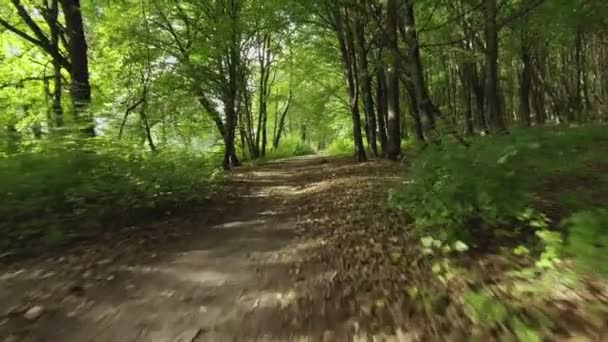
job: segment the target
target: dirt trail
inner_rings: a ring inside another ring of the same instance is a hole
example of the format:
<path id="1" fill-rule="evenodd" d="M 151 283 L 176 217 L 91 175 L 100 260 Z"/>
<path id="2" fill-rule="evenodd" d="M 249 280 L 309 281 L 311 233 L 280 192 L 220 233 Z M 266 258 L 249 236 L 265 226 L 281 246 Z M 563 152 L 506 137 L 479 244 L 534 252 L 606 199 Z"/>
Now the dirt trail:
<path id="1" fill-rule="evenodd" d="M 321 266 L 305 267 L 302 262 L 315 250 L 314 242 L 296 238 L 297 214 L 310 199 L 309 194 L 336 196 L 337 189 L 328 185 L 342 175 L 334 170 L 342 166 L 354 168 L 349 162 L 316 157 L 290 160 L 254 168 L 244 168 L 230 177 L 221 196 L 187 220 L 182 218 L 148 227 L 127 230 L 50 255 L 11 266 L 0 273 L 0 341 L 59 341 L 63 342 L 104 341 L 228 341 L 341 340 L 346 333 L 346 318 L 321 308 L 314 304 L 316 300 L 302 301 L 303 296 L 318 296 L 310 293 L 323 288 L 323 282 L 332 276 L 331 270 Z M 27 310 L 38 305 L 45 309 L 38 319 L 28 320 L 23 316 Z"/>

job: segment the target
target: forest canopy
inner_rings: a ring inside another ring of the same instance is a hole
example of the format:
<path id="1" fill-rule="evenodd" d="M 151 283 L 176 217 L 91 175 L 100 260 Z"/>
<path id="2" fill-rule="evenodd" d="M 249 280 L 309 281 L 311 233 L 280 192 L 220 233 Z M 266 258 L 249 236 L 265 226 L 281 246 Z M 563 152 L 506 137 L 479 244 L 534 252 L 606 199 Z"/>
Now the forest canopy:
<path id="1" fill-rule="evenodd" d="M 116 140 L 154 152 L 173 148 L 202 151 L 223 149 L 225 169 L 239 164 L 241 159 L 258 159 L 279 148 L 284 138 L 300 141 L 301 146 L 322 150 L 334 142 L 351 140 L 358 160 L 373 156 L 400 157 L 402 141 L 411 139 L 424 143 L 443 135 L 464 136 L 484 132 L 500 132 L 515 124 L 523 126 L 603 120 L 606 64 L 605 21 L 608 5 L 603 1 L 564 0 L 554 1 L 412 1 L 334 0 L 314 1 L 291 0 L 281 1 L 241 0 L 196 2 L 188 1 L 106 1 L 10 0 L 0 5 L 2 52 L 1 82 L 3 154 L 19 152 L 53 139 L 55 145 L 75 132 L 104 139 Z"/>

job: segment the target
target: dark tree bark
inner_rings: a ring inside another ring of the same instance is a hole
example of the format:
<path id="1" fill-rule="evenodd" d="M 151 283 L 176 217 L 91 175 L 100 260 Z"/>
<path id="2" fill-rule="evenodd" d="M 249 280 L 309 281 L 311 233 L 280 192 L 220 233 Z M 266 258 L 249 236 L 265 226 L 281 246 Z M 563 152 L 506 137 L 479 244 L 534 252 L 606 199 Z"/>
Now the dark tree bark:
<path id="1" fill-rule="evenodd" d="M 62 94 L 62 82 L 61 71 L 62 69 L 61 62 L 57 57 L 52 57 L 53 73 L 53 86 L 51 110 L 54 116 L 55 126 L 58 127 L 63 127 L 63 111 L 61 102 Z M 59 45 L 60 29 L 58 21 L 59 7 L 58 0 L 52 0 L 44 15 L 45 20 L 50 29 L 50 43 L 53 50 L 59 51 Z"/>
<path id="2" fill-rule="evenodd" d="M 228 170 L 241 165 L 236 153 L 235 142 L 235 136 L 237 120 L 237 100 L 239 73 L 239 68 L 241 60 L 239 47 L 240 43 L 240 39 L 233 39 L 229 54 L 228 70 L 229 74 L 229 86 L 226 92 L 224 100 L 225 116 L 225 133 L 224 137 L 225 149 L 223 165 L 224 169 Z"/>
<path id="3" fill-rule="evenodd" d="M 377 118 L 379 138 L 381 149 L 381 155 L 386 157 L 387 151 L 388 141 L 386 128 L 386 124 L 385 119 L 387 115 L 387 110 L 386 83 L 386 79 L 383 65 L 382 67 L 380 64 L 376 69 L 376 100 Z M 379 52 L 379 56 L 378 63 L 382 60 L 381 52 Z"/>
<path id="4" fill-rule="evenodd" d="M 259 39 L 260 43 L 258 55 L 259 70 L 260 74 L 259 91 L 259 99 L 258 124 L 256 138 L 256 150 L 259 151 L 259 156 L 264 157 L 266 153 L 267 137 L 268 101 L 271 91 L 271 85 L 270 78 L 271 72 L 272 58 L 270 50 L 271 36 L 270 34 L 264 34 Z"/>
<path id="5" fill-rule="evenodd" d="M 387 0 L 386 27 L 386 33 L 388 65 L 386 66 L 387 86 L 386 92 L 387 96 L 387 157 L 391 160 L 398 160 L 401 155 L 401 141 L 400 118 L 399 95 L 400 54 L 398 44 L 399 10 L 399 4 L 398 0 Z"/>
<path id="6" fill-rule="evenodd" d="M 484 0 L 484 18 L 485 24 L 486 52 L 486 86 L 485 90 L 486 108 L 493 133 L 501 133 L 507 130 L 500 109 L 500 98 L 498 72 L 498 40 L 497 15 L 497 0 Z"/>
<path id="7" fill-rule="evenodd" d="M 478 70 L 477 65 L 474 65 L 475 69 L 473 71 L 472 87 L 473 93 L 475 98 L 476 120 L 480 130 L 485 134 L 489 131 L 489 127 L 486 116 L 485 107 L 485 72 L 482 67 L 480 73 Z"/>
<path id="8" fill-rule="evenodd" d="M 82 14 L 79 0 L 60 0 L 65 19 L 66 29 L 68 37 L 68 52 L 71 65 L 71 97 L 75 116 L 77 121 L 82 127 L 84 133 L 91 136 L 95 136 L 95 130 L 92 118 L 88 110 L 91 100 L 91 89 L 89 81 L 89 75 L 87 51 L 88 49 L 84 29 Z"/>
<path id="9" fill-rule="evenodd" d="M 543 55 L 540 53 L 536 53 L 536 64 L 532 70 L 532 94 L 531 103 L 535 113 L 535 119 L 536 125 L 540 126 L 545 124 L 546 118 L 546 113 L 545 88 L 543 83 L 544 73 L 545 66 L 537 62 L 540 60 L 538 57 Z"/>
<path id="10" fill-rule="evenodd" d="M 350 26 L 348 14 L 347 10 L 338 9 L 335 14 L 336 22 L 336 30 L 345 71 L 345 77 L 349 94 L 351 114 L 353 126 L 353 132 L 355 155 L 355 159 L 360 162 L 367 160 L 363 143 L 363 139 L 361 131 L 361 121 L 359 109 L 359 88 L 357 82 L 357 76 L 353 36 Z"/>
<path id="11" fill-rule="evenodd" d="M 584 62 L 583 47 L 583 35 L 582 31 L 579 27 L 576 32 L 575 41 L 575 70 L 576 68 L 575 86 L 574 88 L 576 93 L 574 97 L 574 101 L 573 108 L 576 113 L 574 113 L 578 116 L 582 115 L 583 103 L 583 71 L 585 60 Z"/>
<path id="12" fill-rule="evenodd" d="M 291 104 L 293 95 L 290 89 L 288 99 L 283 111 L 279 114 L 277 110 L 278 120 L 277 118 L 278 123 L 275 125 L 276 131 L 274 135 L 273 144 L 273 149 L 278 149 L 280 142 L 281 137 L 285 127 L 286 118 L 288 114 Z"/>
<path id="13" fill-rule="evenodd" d="M 521 54 L 521 58 L 523 66 L 520 74 L 519 97 L 519 118 L 523 126 L 529 127 L 531 123 L 530 95 L 532 83 L 532 61 L 529 49 L 528 43 L 525 38 L 522 41 Z"/>
<path id="14" fill-rule="evenodd" d="M 462 89 L 464 108 L 465 134 L 470 136 L 474 134 L 474 123 L 473 108 L 472 104 L 473 100 L 473 91 L 474 81 L 475 63 L 464 63 L 462 71 L 462 81 L 463 89 Z"/>
<path id="15" fill-rule="evenodd" d="M 464 4 L 461 0 L 456 3 L 454 3 L 453 10 L 458 13 L 460 24 L 465 38 L 462 43 L 463 50 L 469 54 L 468 58 L 462 64 L 460 75 L 462 87 L 462 99 L 464 106 L 464 131 L 467 136 L 473 135 L 475 130 L 475 119 L 473 113 L 473 100 L 475 81 L 476 63 L 473 59 L 475 51 L 474 34 L 475 34 L 467 17 L 465 10 Z"/>
<path id="16" fill-rule="evenodd" d="M 377 130 L 377 123 L 374 108 L 371 79 L 369 70 L 365 37 L 364 26 L 360 15 L 358 15 L 355 20 L 354 29 L 355 34 L 358 60 L 358 69 L 360 73 L 361 85 L 361 90 L 366 120 L 366 130 L 368 142 L 372 156 L 376 157 L 378 154 L 376 130 Z"/>
<path id="17" fill-rule="evenodd" d="M 416 101 L 425 136 L 428 140 L 435 140 L 439 137 L 433 137 L 435 128 L 435 116 L 440 113 L 433 103 L 429 95 L 425 80 L 416 28 L 413 2 L 410 0 L 405 0 L 405 9 L 403 33 L 408 45 L 409 55 L 408 71 L 411 77 L 414 88 Z"/>
<path id="18" fill-rule="evenodd" d="M 411 80 L 404 76 L 403 83 L 405 88 L 407 92 L 409 99 L 410 107 L 410 111 L 411 115 L 414 120 L 414 128 L 416 136 L 419 142 L 425 142 L 424 130 L 420 116 L 419 111 L 418 103 L 416 95 L 415 87 Z"/>

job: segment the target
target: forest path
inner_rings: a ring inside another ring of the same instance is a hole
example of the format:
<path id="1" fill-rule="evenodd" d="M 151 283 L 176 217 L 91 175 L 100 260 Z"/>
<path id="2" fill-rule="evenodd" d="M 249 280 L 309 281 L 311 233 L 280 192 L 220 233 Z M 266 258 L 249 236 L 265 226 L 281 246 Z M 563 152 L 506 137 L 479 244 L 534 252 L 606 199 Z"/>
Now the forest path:
<path id="1" fill-rule="evenodd" d="M 323 245 L 323 241 L 297 236 L 302 222 L 311 223 L 320 215 L 328 215 L 308 206 L 318 199 L 329 199 L 330 203 L 356 199 L 345 197 L 347 187 L 366 188 L 360 183 L 370 179 L 369 164 L 356 165 L 345 159 L 314 157 L 304 157 L 253 167 L 242 168 L 230 176 L 218 198 L 192 216 L 150 226 L 129 229 L 38 259 L 11 266 L 0 274 L 0 311 L 0 341 L 59 341 L 63 342 L 104 341 L 233 341 L 340 340 L 348 334 L 347 315 L 343 314 L 339 303 L 327 309 L 331 283 L 337 272 L 323 262 L 311 261 Z M 44 309 L 40 317 L 27 320 L 25 312 L 37 305 Z"/>

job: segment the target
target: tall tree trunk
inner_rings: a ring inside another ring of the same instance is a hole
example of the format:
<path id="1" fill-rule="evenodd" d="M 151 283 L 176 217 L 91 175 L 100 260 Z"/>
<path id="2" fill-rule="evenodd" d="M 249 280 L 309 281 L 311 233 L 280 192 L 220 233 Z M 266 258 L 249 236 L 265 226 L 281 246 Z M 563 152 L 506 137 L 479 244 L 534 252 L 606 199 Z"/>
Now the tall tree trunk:
<path id="1" fill-rule="evenodd" d="M 247 82 L 246 77 L 243 77 L 242 83 L 243 111 L 240 116 L 244 122 L 245 139 L 249 152 L 250 158 L 255 159 L 259 158 L 259 151 L 255 142 L 255 135 L 254 131 L 252 113 L 251 94 L 247 86 Z"/>
<path id="2" fill-rule="evenodd" d="M 241 12 L 241 5 L 239 2 L 231 1 L 227 4 L 227 10 L 231 21 L 230 30 L 230 44 L 227 51 L 227 60 L 228 82 L 224 95 L 225 131 L 224 137 L 225 149 L 223 165 L 224 169 L 228 170 L 241 165 L 236 153 L 235 139 L 235 135 L 238 116 L 238 109 L 237 102 L 239 90 L 242 85 L 241 83 L 244 78 L 243 73 L 243 63 L 241 57 L 242 34 L 240 30 Z"/>
<path id="3" fill-rule="evenodd" d="M 391 160 L 398 160 L 401 155 L 401 142 L 400 119 L 399 96 L 400 54 L 398 44 L 399 10 L 399 4 L 398 0 L 387 0 L 386 27 L 386 33 L 388 65 L 386 66 L 387 86 L 387 136 L 388 140 L 387 149 L 387 157 Z"/>
<path id="4" fill-rule="evenodd" d="M 89 108 L 91 100 L 91 89 L 89 81 L 89 75 L 87 51 L 88 49 L 84 29 L 83 19 L 80 4 L 80 0 L 60 0 L 61 5 L 64 15 L 66 28 L 68 39 L 68 53 L 71 64 L 71 96 L 77 123 L 82 126 L 83 132 L 90 136 L 95 136 L 95 128 Z"/>
<path id="5" fill-rule="evenodd" d="M 412 81 L 406 75 L 402 82 L 407 92 L 409 98 L 410 110 L 411 115 L 414 120 L 414 128 L 416 136 L 419 142 L 424 143 L 426 140 L 424 134 L 424 130 L 422 122 L 419 111 L 418 103 L 416 95 L 415 87 Z"/>
<path id="6" fill-rule="evenodd" d="M 521 58 L 523 66 L 520 77 L 519 94 L 519 117 L 521 124 L 527 127 L 531 126 L 530 94 L 532 82 L 532 61 L 529 49 L 528 43 L 525 38 L 522 39 Z"/>
<path id="7" fill-rule="evenodd" d="M 344 14 L 340 8 L 336 14 L 336 29 L 338 36 L 339 44 L 345 70 L 345 77 L 349 94 L 351 114 L 353 126 L 353 131 L 355 159 L 360 162 L 367 160 L 365 152 L 361 130 L 361 121 L 359 109 L 359 88 L 357 82 L 356 66 L 353 35 L 350 28 L 349 19 L 347 10 L 344 10 Z"/>
<path id="8" fill-rule="evenodd" d="M 470 136 L 474 134 L 474 125 L 473 108 L 472 104 L 473 100 L 473 84 L 474 80 L 475 64 L 467 62 L 463 65 L 462 74 L 462 79 L 463 91 L 462 89 L 464 108 L 464 120 L 465 134 Z"/>
<path id="9" fill-rule="evenodd" d="M 361 90 L 366 120 L 366 130 L 368 142 L 372 156 L 376 157 L 378 153 L 376 132 L 377 128 L 377 123 L 374 108 L 372 89 L 371 82 L 371 78 L 369 71 L 365 38 L 364 26 L 360 15 L 357 15 L 354 26 L 358 59 L 359 63 L 358 68 L 361 77 Z"/>
<path id="10" fill-rule="evenodd" d="M 497 0 L 484 0 L 484 18 L 485 24 L 486 52 L 486 87 L 485 91 L 486 107 L 492 130 L 496 133 L 503 133 L 506 129 L 500 108 L 500 98 L 498 72 L 498 39 L 497 16 Z"/>
<path id="11" fill-rule="evenodd" d="M 236 120 L 235 95 L 233 91 L 229 91 L 226 101 L 224 102 L 226 118 L 225 133 L 223 137 L 225 147 L 223 164 L 224 170 L 228 170 L 241 165 L 236 154 L 235 138 Z"/>
<path id="12" fill-rule="evenodd" d="M 286 104 L 283 110 L 279 116 L 278 110 L 277 109 L 278 121 L 278 125 L 276 129 L 276 133 L 274 136 L 273 145 L 273 149 L 278 149 L 283 132 L 284 131 L 286 118 L 290 108 L 292 100 L 293 95 L 291 89 L 289 92 L 289 96 Z"/>
<path id="13" fill-rule="evenodd" d="M 473 77 L 472 82 L 472 89 L 475 96 L 476 112 L 476 120 L 480 131 L 485 135 L 489 130 L 489 126 L 487 122 L 485 108 L 485 72 L 482 67 L 480 73 L 476 64 L 474 64 Z"/>
<path id="14" fill-rule="evenodd" d="M 466 135 L 473 135 L 475 132 L 475 122 L 477 116 L 478 125 L 481 126 L 485 125 L 485 120 L 482 120 L 484 113 L 483 87 L 479 86 L 479 81 L 477 75 L 477 64 L 474 59 L 475 53 L 475 31 L 471 28 L 472 25 L 467 15 L 465 3 L 461 0 L 454 3 L 452 9 L 461 17 L 459 21 L 465 38 L 463 42 L 463 48 L 469 55 L 467 59 L 462 64 L 461 80 L 463 87 L 462 91 L 464 107 L 464 130 Z M 473 106 L 474 96 L 476 106 L 474 115 L 473 111 Z"/>
<path id="15" fill-rule="evenodd" d="M 56 127 L 63 127 L 63 110 L 61 102 L 62 94 L 62 84 L 61 67 L 59 62 L 53 59 L 53 81 L 52 104 L 52 111 L 54 116 L 55 122 Z"/>
<path id="16" fill-rule="evenodd" d="M 379 65 L 376 72 L 376 100 L 377 118 L 379 138 L 381 149 L 381 153 L 383 157 L 387 154 L 387 146 L 388 144 L 385 118 L 387 114 L 386 80 L 385 74 L 383 66 Z M 382 60 L 381 52 L 379 52 L 379 56 L 378 61 Z"/>
<path id="17" fill-rule="evenodd" d="M 418 40 L 415 21 L 414 6 L 412 0 L 405 0 L 404 35 L 408 45 L 409 55 L 409 66 L 408 70 L 411 76 L 419 113 L 426 138 L 431 140 L 435 140 L 439 137 L 433 137 L 435 126 L 435 115 L 440 113 L 430 98 L 425 81 L 424 74 L 420 52 L 420 48 Z"/>
<path id="18" fill-rule="evenodd" d="M 576 73 L 575 82 L 576 84 L 574 88 L 576 92 L 575 96 L 574 105 L 574 114 L 578 117 L 582 116 L 583 104 L 583 69 L 584 65 L 583 44 L 583 34 L 581 28 L 577 28 L 575 39 L 575 65 Z"/>
<path id="19" fill-rule="evenodd" d="M 537 51 L 534 55 L 536 63 L 533 63 L 532 74 L 532 94 L 531 103 L 535 113 L 535 121 L 538 126 L 544 125 L 546 120 L 546 90 L 543 82 L 545 70 L 543 49 L 536 49 Z"/>
<path id="20" fill-rule="evenodd" d="M 271 57 L 270 47 L 271 39 L 271 34 L 261 34 L 258 38 L 259 45 L 258 48 L 258 58 L 260 77 L 259 83 L 258 124 L 256 135 L 256 148 L 259 152 L 259 156 L 264 157 L 266 152 L 267 138 L 267 127 L 268 105 L 268 101 L 270 94 Z"/>
<path id="21" fill-rule="evenodd" d="M 153 152 L 157 152 L 157 149 L 152 137 L 151 128 L 147 115 L 147 100 L 144 100 L 144 102 L 140 110 L 140 118 L 143 130 L 147 141 L 151 151 Z"/>
<path id="22" fill-rule="evenodd" d="M 54 125 L 57 127 L 63 127 L 63 111 L 61 103 L 62 91 L 62 81 L 61 72 L 62 68 L 61 61 L 56 57 L 52 57 L 53 75 L 53 91 L 51 95 L 52 101 L 51 108 L 54 118 Z M 58 0 L 52 0 L 45 16 L 45 20 L 50 28 L 50 43 L 53 49 L 59 51 L 59 44 L 60 28 L 58 23 L 59 7 Z"/>

